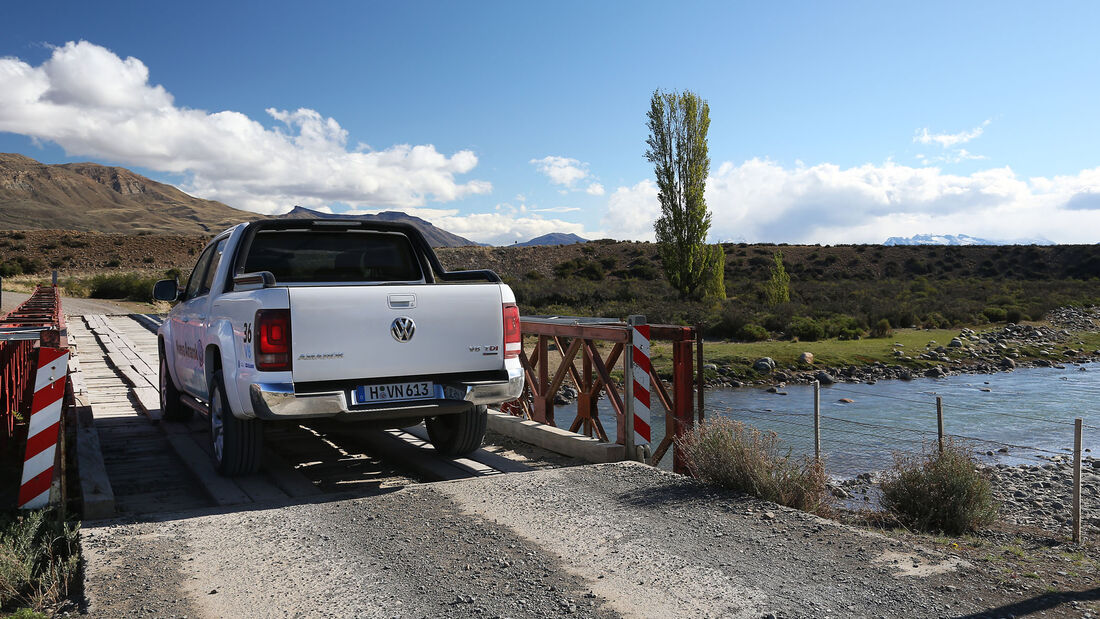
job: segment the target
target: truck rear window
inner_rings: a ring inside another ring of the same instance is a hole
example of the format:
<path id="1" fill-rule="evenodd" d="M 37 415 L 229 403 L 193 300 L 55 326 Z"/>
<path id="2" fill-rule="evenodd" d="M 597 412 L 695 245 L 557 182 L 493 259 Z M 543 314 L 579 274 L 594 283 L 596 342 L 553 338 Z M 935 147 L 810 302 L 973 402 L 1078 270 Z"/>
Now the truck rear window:
<path id="1" fill-rule="evenodd" d="M 353 230 L 326 231 L 312 230 L 260 230 L 256 234 L 248 251 L 243 272 L 270 271 L 279 283 L 374 282 L 417 281 L 422 279 L 421 270 L 408 238 L 403 234 Z"/>

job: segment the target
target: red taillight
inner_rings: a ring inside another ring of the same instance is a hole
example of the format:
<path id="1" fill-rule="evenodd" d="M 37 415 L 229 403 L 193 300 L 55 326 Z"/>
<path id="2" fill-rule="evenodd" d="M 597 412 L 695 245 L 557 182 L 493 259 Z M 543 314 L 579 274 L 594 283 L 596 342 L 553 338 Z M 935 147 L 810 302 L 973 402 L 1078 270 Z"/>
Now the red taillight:
<path id="1" fill-rule="evenodd" d="M 504 358 L 518 358 L 522 347 L 521 340 L 520 315 L 518 308 L 515 304 L 504 304 L 503 309 L 504 343 Z"/>
<path id="2" fill-rule="evenodd" d="M 256 312 L 254 335 L 255 339 L 256 365 L 257 369 L 263 371 L 288 371 L 292 369 L 291 353 L 290 311 L 285 309 L 280 310 L 260 310 Z"/>

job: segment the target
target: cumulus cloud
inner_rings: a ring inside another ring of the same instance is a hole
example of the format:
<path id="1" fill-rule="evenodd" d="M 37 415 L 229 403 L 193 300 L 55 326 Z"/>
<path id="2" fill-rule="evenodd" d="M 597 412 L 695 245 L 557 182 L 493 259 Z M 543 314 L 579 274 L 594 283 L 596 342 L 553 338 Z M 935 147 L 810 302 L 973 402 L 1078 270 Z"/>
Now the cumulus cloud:
<path id="1" fill-rule="evenodd" d="M 54 48 L 51 57 L 37 67 L 12 57 L 0 58 L 0 130 L 58 143 L 69 155 L 101 158 L 159 171 L 186 175 L 186 191 L 240 208 L 267 213 L 284 211 L 295 203 L 314 208 L 329 203 L 415 207 L 430 201 L 448 201 L 491 191 L 490 183 L 478 180 L 460 181 L 455 177 L 471 172 L 479 160 L 467 149 L 447 156 L 430 145 L 397 145 L 373 152 L 361 144 L 349 151 L 347 131 L 335 120 L 310 109 L 265 111 L 278 125 L 269 128 L 237 111 L 209 112 L 175 105 L 172 95 L 162 86 L 149 83 L 149 70 L 138 58 L 121 58 L 106 48 L 82 40 Z"/>
<path id="2" fill-rule="evenodd" d="M 706 198 L 713 215 L 711 240 L 822 243 L 879 243 L 891 236 L 908 236 L 919 233 L 963 233 L 985 238 L 1003 239 L 1045 237 L 1061 243 L 1094 243 L 1100 240 L 1094 232 L 1100 228 L 1100 167 L 1065 176 L 1022 178 L 1007 167 L 983 170 L 966 175 L 949 174 L 936 167 L 911 167 L 890 162 L 845 168 L 829 164 L 788 168 L 768 160 L 754 158 L 741 164 L 722 163 L 708 180 Z M 652 223 L 659 213 L 655 186 L 648 180 L 631 187 L 619 187 L 612 195 L 602 224 L 611 236 L 652 240 Z"/>
<path id="3" fill-rule="evenodd" d="M 612 238 L 638 240 L 654 240 L 653 224 L 660 214 L 657 186 L 653 181 L 646 179 L 630 187 L 618 187 L 609 198 L 607 210 L 601 221 L 606 234 Z"/>
<path id="4" fill-rule="evenodd" d="M 588 169 L 588 164 L 572 158 L 557 156 L 547 156 L 540 159 L 531 159 L 529 163 L 535 165 L 537 170 L 548 178 L 552 184 L 563 186 L 566 190 L 577 191 L 583 190 L 587 194 L 597 196 L 604 195 L 605 189 L 602 184 L 594 180 Z M 589 180 L 587 186 L 582 188 L 579 183 L 584 180 Z M 564 189 L 561 193 L 568 193 Z"/>

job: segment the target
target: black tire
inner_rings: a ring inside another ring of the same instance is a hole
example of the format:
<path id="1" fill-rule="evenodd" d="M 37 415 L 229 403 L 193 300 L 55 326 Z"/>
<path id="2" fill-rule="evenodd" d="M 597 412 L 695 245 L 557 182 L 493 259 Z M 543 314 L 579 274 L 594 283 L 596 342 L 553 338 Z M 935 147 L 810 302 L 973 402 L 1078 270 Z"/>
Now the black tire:
<path id="1" fill-rule="evenodd" d="M 461 413 L 444 415 L 427 418 L 425 423 L 430 441 L 437 452 L 444 456 L 451 457 L 458 457 L 466 455 L 481 447 L 487 427 L 487 407 L 483 405 L 472 405 L 469 409 Z"/>
<path id="2" fill-rule="evenodd" d="M 222 373 L 219 369 L 212 377 L 210 392 L 210 412 L 209 416 L 212 454 L 216 470 L 224 476 L 248 475 L 258 472 L 262 458 L 263 435 L 261 422 L 255 419 L 243 420 L 234 416 L 227 401 Z"/>
<path id="3" fill-rule="evenodd" d="M 159 354 L 159 380 L 160 402 L 162 417 L 165 421 L 182 422 L 190 420 L 193 415 L 193 410 L 180 402 L 180 391 L 176 387 L 169 371 L 166 358 L 162 349 Z"/>

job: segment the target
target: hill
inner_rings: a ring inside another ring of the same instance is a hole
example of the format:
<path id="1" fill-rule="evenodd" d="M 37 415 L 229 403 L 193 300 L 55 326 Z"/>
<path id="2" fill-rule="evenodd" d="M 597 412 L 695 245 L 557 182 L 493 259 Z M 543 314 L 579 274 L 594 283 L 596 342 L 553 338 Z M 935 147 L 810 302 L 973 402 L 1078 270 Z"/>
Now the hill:
<path id="1" fill-rule="evenodd" d="M 300 206 L 295 206 L 291 211 L 275 218 L 312 218 L 349 219 L 409 223 L 418 228 L 432 247 L 449 247 L 480 246 L 481 244 L 443 230 L 420 218 L 394 211 L 387 211 L 376 214 L 348 215 L 324 213 Z"/>
<path id="2" fill-rule="evenodd" d="M 557 245 L 567 245 L 587 242 L 587 240 L 574 234 L 568 233 L 550 233 L 532 239 L 526 242 L 514 244 L 518 247 Z"/>
<path id="3" fill-rule="evenodd" d="M 261 215 L 232 208 L 219 202 L 193 197 L 172 186 L 152 180 L 121 167 L 110 167 L 93 163 L 43 164 L 21 154 L 0 154 L 0 229 L 28 229 L 57 228 L 80 231 L 123 233 L 154 232 L 160 234 L 212 234 L 241 221 L 255 219 Z"/>

